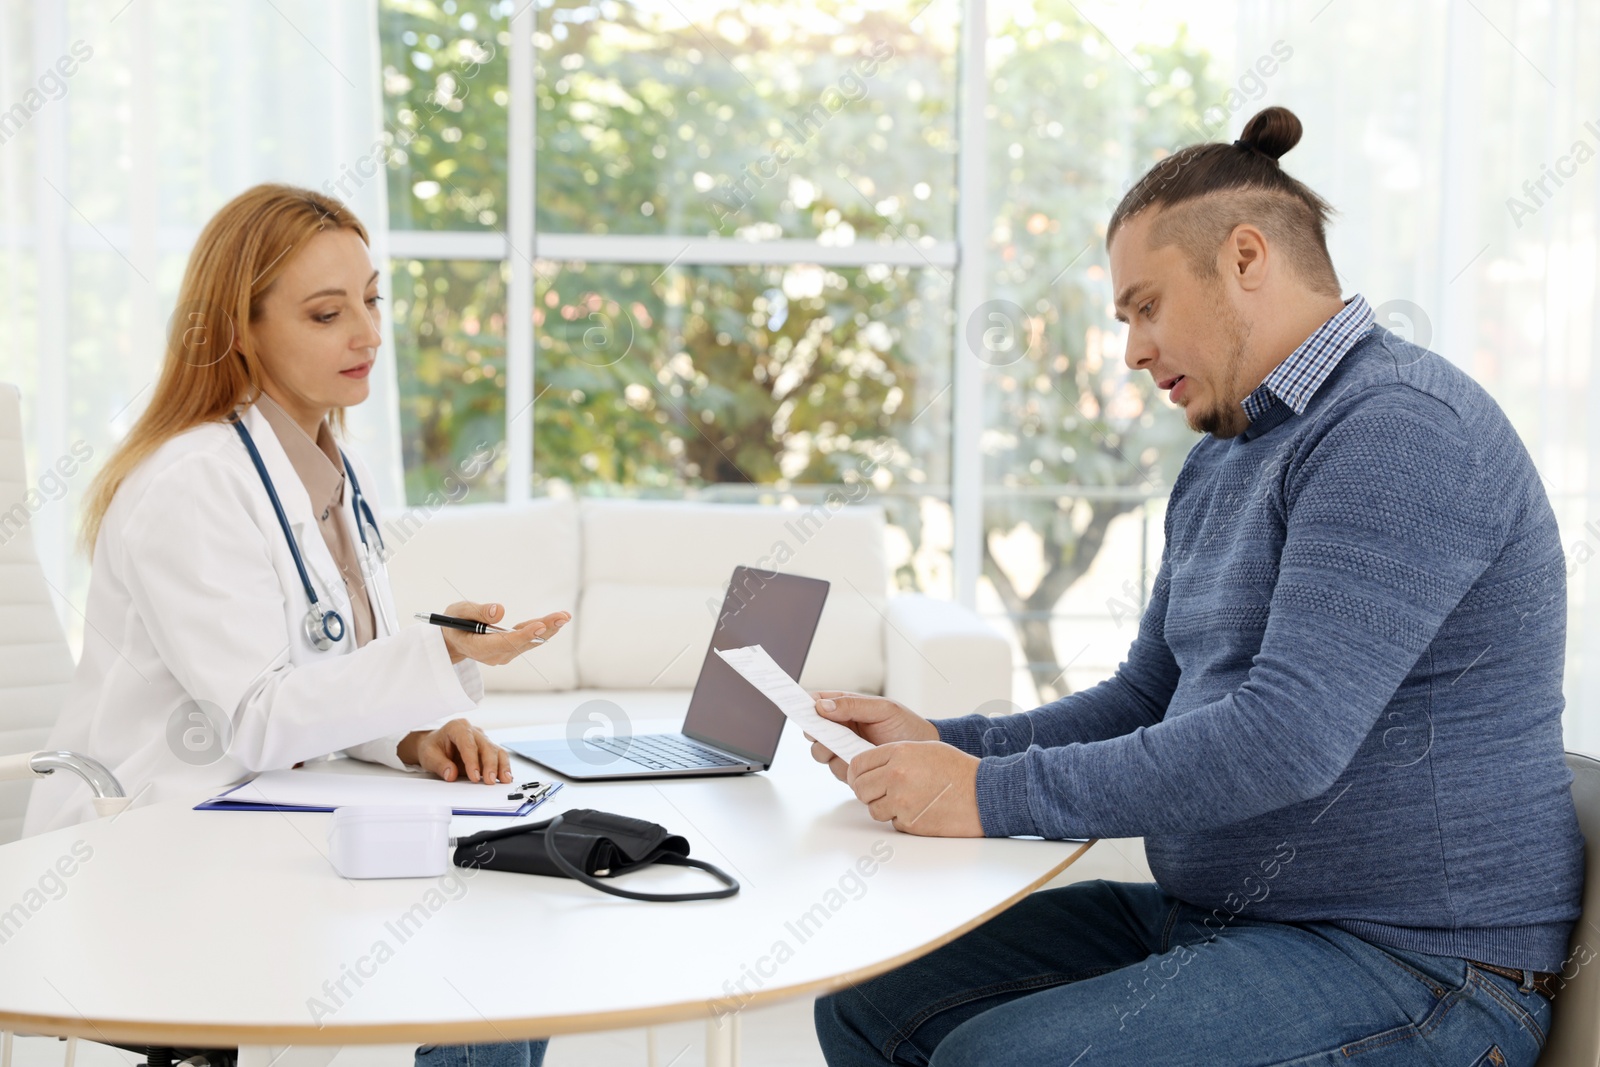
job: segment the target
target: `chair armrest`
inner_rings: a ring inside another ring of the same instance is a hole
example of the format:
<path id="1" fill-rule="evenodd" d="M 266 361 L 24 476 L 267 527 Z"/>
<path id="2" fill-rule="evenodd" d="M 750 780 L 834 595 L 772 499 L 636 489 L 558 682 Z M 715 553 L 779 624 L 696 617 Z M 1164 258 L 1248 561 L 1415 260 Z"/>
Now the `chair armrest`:
<path id="1" fill-rule="evenodd" d="M 955 602 L 914 594 L 891 596 L 886 609 L 884 694 L 928 719 L 970 714 L 991 701 L 1009 700 L 1012 689 L 1012 651 L 1006 639 L 971 610 Z"/>
<path id="2" fill-rule="evenodd" d="M 115 815 L 125 809 L 131 802 L 113 773 L 97 760 L 68 751 L 37 751 L 12 754 L 0 757 L 0 780 L 13 780 L 47 776 L 59 770 L 66 771 L 82 779 L 94 793 L 93 804 L 99 816 Z"/>

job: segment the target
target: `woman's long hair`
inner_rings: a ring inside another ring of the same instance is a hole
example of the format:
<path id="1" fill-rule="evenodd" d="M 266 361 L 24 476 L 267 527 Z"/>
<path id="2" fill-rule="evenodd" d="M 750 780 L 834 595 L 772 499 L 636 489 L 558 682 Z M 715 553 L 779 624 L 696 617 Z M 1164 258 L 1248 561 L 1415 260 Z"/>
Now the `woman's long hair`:
<path id="1" fill-rule="evenodd" d="M 84 517 L 82 545 L 91 555 L 106 511 L 126 476 L 168 440 L 194 427 L 223 419 L 242 404 L 254 402 L 261 392 L 261 366 L 250 328 L 259 317 L 261 300 L 285 268 L 295 250 L 304 247 L 319 231 L 348 228 L 370 244 L 366 228 L 340 201 L 315 191 L 282 184 L 260 184 L 246 191 L 225 205 L 206 225 L 190 255 L 169 328 L 163 364 L 150 403 L 91 484 Z M 342 428 L 342 408 L 333 414 L 335 425 Z"/>

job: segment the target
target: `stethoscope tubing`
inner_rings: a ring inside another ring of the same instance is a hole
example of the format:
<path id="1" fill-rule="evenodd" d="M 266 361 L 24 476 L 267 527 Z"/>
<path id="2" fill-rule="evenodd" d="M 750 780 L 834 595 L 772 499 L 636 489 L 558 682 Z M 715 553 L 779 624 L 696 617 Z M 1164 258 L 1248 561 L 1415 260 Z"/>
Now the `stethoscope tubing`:
<path id="1" fill-rule="evenodd" d="M 243 442 L 267 494 L 290 551 L 310 607 L 310 613 L 317 613 L 319 600 L 278 494 L 252 436 L 236 413 L 229 420 Z M 378 542 L 380 557 L 385 548 L 374 514 L 364 497 L 347 455 L 340 449 L 340 455 L 351 489 L 351 502 L 364 557 L 370 561 L 371 546 L 368 541 L 366 528 L 370 525 Z M 333 641 L 341 640 L 344 634 L 344 623 L 335 610 L 322 614 L 323 632 Z M 308 639 L 321 651 L 330 646 L 317 641 L 308 630 Z M 335 620 L 339 633 L 335 635 L 328 631 L 329 615 Z M 368 594 L 376 596 L 376 590 Z"/>
<path id="2" fill-rule="evenodd" d="M 351 488 L 351 504 L 356 517 L 357 530 L 364 552 L 370 552 L 366 531 L 369 525 L 378 541 L 378 552 L 380 556 L 387 550 L 373 512 L 366 501 L 347 455 L 341 449 L 340 454 Z"/>

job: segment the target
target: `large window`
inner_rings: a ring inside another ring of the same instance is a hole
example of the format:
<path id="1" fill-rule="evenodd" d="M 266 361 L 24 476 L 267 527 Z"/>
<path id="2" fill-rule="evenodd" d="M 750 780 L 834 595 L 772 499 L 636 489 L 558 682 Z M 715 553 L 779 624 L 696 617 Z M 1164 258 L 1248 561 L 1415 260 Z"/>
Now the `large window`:
<path id="1" fill-rule="evenodd" d="M 1195 436 L 1143 376 L 1126 373 L 1103 245 L 1104 223 L 1126 187 L 1164 153 L 1194 140 L 1230 140 L 1258 107 L 1283 102 L 1306 120 L 1307 139 L 1284 163 L 1342 210 L 1330 237 L 1346 294 L 1364 293 L 1384 323 L 1466 366 L 1509 410 L 1546 478 L 1574 561 L 1568 694 L 1577 709 L 1599 702 L 1583 665 L 1600 629 L 1584 623 L 1600 589 L 1586 522 L 1596 483 L 1588 459 L 1597 203 L 1593 111 L 1600 75 L 1585 57 L 1600 40 L 1600 10 L 1568 0 L 1541 5 L 1423 3 L 1401 17 L 1379 0 L 1252 5 L 1090 0 L 711 0 L 697 4 L 382 0 L 383 82 L 395 155 L 389 176 L 398 345 L 412 358 L 400 385 L 407 489 L 420 497 L 486 441 L 503 447 L 475 486 L 485 500 L 545 493 L 628 493 L 779 502 L 821 496 L 870 456 L 882 464 L 873 488 L 891 518 L 898 584 L 971 602 L 1014 637 L 1017 703 L 1030 706 L 1104 678 L 1127 650 L 1160 553 L 1164 495 Z M 1597 716 L 1570 714 L 1569 744 L 1600 746 Z M 1577 180 L 1538 184 L 1566 147 Z"/>
<path id="2" fill-rule="evenodd" d="M 355 442 L 374 468 L 374 494 L 391 507 L 468 476 L 470 501 L 515 501 L 537 494 L 644 494 L 777 502 L 817 498 L 873 469 L 872 496 L 890 515 L 895 583 L 973 603 L 1014 638 L 1016 702 L 1029 705 L 1104 678 L 1127 649 L 1159 554 L 1166 488 L 1194 438 L 1148 382 L 1123 370 L 1123 332 L 1112 318 L 1102 226 L 1123 189 L 1163 153 L 1196 140 L 1230 140 L 1258 107 L 1285 103 L 1305 120 L 1306 138 L 1283 162 L 1339 209 L 1329 237 L 1345 293 L 1364 293 L 1384 323 L 1467 368 L 1508 411 L 1546 481 L 1569 557 L 1568 746 L 1600 751 L 1600 514 L 1600 421 L 1592 414 L 1600 280 L 1600 7 L 1584 0 L 1186 2 L 1167 0 L 377 0 L 379 49 L 366 3 L 24 0 L 0 7 L 0 379 L 22 385 L 28 463 L 34 479 L 84 445 L 94 454 L 66 487 L 37 485 L 24 515 L 70 630 L 80 630 L 88 562 L 71 548 L 87 479 L 148 401 L 184 262 L 203 224 L 220 205 L 257 181 L 291 181 L 339 194 L 367 221 L 388 264 L 395 360 L 351 418 Z"/>
<path id="3" fill-rule="evenodd" d="M 697 5 L 691 25 L 673 5 L 539 3 L 520 14 L 510 2 L 383 5 L 384 85 L 393 150 L 389 179 L 402 435 L 408 496 L 420 501 L 482 444 L 502 445 L 499 462 L 477 475 L 478 499 L 515 499 L 537 493 L 688 495 L 715 500 L 810 501 L 871 471 L 873 496 L 890 517 L 897 582 L 950 595 L 952 408 L 955 359 L 956 0 Z M 530 97 L 512 92 L 520 77 L 532 84 Z"/>
<path id="4" fill-rule="evenodd" d="M 1198 139 L 1205 104 L 1216 96 L 1213 56 L 1179 22 L 1123 52 L 1072 3 L 1042 1 L 1033 5 L 994 5 L 989 40 L 988 204 L 992 220 L 986 259 L 985 300 L 969 327 L 971 350 L 983 365 L 983 604 L 1011 625 L 1019 650 L 1018 702 L 1051 700 L 1104 677 L 1127 650 L 1160 553 L 1160 501 L 1194 437 L 1146 374 L 1129 374 L 1122 361 L 1121 331 L 1110 315 L 1111 287 L 1103 248 L 1106 218 L 1130 180 L 1172 147 Z"/>
<path id="5" fill-rule="evenodd" d="M 1183 428 L 1121 369 L 1103 309 L 1105 277 L 1096 243 L 1104 206 L 1134 163 L 1178 138 L 1206 79 L 1206 52 L 1182 38 L 1155 53 L 1175 106 L 1143 111 L 1133 130 L 1101 106 L 1108 92 L 1134 97 L 1139 79 L 1073 10 L 1010 13 L 995 23 L 984 111 L 993 209 L 967 225 L 979 245 L 964 268 L 957 253 L 961 12 L 954 0 L 828 4 L 768 2 L 696 6 L 693 25 L 673 5 L 545 2 L 521 16 L 507 3 L 394 3 L 384 5 L 384 85 L 396 151 L 389 179 L 403 434 L 408 494 L 420 500 L 485 442 L 503 446 L 501 462 L 478 475 L 479 500 L 552 492 L 621 493 L 771 501 L 814 499 L 874 468 L 873 494 L 890 518 L 898 584 L 981 601 L 1017 635 L 1019 701 L 1066 692 L 1060 604 L 1107 545 L 1114 520 L 1132 516 L 1144 540 Z M 986 460 L 955 503 L 955 395 L 960 371 L 987 399 L 964 415 Z M 969 576 L 958 576 L 952 550 L 959 537 L 983 541 Z M 532 113 L 521 117 L 511 85 L 531 65 Z M 980 276 L 981 307 L 958 293 L 961 271 Z M 532 220 L 513 218 L 519 187 L 531 201 Z M 525 315 L 531 327 L 519 342 L 506 327 Z M 531 275 L 520 307 L 513 274 Z M 1104 667 L 1094 659 L 1077 665 L 1081 679 Z M 531 159 L 515 154 L 520 122 Z"/>

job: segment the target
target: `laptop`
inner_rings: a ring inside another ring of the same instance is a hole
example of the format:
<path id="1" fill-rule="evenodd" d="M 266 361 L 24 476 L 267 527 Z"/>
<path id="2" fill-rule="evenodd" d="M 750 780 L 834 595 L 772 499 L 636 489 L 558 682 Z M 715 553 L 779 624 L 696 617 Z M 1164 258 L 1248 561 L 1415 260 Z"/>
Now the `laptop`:
<path id="1" fill-rule="evenodd" d="M 744 774 L 769 768 L 787 719 L 778 708 L 715 653 L 760 643 L 790 677 L 798 679 L 809 652 L 829 588 L 827 581 L 741 566 L 735 569 L 699 674 L 682 729 L 679 733 L 509 742 L 509 750 L 565 777 L 578 780 L 651 778 Z"/>

